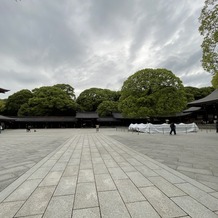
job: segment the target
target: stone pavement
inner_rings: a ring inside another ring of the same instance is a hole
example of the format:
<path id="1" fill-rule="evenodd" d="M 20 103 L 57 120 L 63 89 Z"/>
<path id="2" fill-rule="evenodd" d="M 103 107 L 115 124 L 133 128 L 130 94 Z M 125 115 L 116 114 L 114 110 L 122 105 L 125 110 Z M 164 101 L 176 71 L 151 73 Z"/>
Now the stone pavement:
<path id="1" fill-rule="evenodd" d="M 33 218 L 53 218 L 58 217 L 63 218 L 67 217 L 80 218 L 106 218 L 167 217 L 203 217 L 208 218 L 218 217 L 218 192 L 207 186 L 129 147 L 114 138 L 121 134 L 113 130 L 100 130 L 99 134 L 93 130 L 61 130 L 66 140 L 22 175 L 16 180 L 0 192 L 0 218 L 18 217 Z M 31 133 L 33 138 L 41 137 L 45 135 L 49 134 L 50 130 L 42 130 L 42 133 Z M 124 133 L 126 138 L 130 137 L 130 133 Z"/>

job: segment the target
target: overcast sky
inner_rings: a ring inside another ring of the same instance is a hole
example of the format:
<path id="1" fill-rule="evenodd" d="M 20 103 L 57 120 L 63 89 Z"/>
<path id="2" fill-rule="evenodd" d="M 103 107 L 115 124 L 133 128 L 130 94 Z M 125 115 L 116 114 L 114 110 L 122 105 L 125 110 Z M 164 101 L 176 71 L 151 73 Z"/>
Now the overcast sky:
<path id="1" fill-rule="evenodd" d="M 77 97 L 82 91 L 93 87 L 120 90 L 124 81 L 137 71 L 146 68 L 165 68 L 171 71 L 182 80 L 185 86 L 203 87 L 211 85 L 211 75 L 204 71 L 200 62 L 202 53 L 201 46 L 202 38 L 198 32 L 200 12 L 204 4 L 204 0 L 195 1 L 191 0 L 20 0 L 0 0 L 0 87 L 11 90 L 6 94 L 1 94 L 0 98 L 4 98 L 22 89 L 27 89 L 31 90 L 43 86 L 49 86 L 62 83 L 66 83 L 74 87 Z"/>

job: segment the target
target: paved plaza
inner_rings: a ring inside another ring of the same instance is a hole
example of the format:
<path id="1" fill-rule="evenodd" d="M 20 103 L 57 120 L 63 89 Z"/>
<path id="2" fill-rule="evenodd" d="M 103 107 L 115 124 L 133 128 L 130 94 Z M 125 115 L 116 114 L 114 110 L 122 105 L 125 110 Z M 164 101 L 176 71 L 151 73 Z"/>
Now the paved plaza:
<path id="1" fill-rule="evenodd" d="M 92 129 L 45 129 L 27 133 L 23 130 L 5 130 L 0 135 L 0 185 L 1 189 L 0 196 L 0 218 L 16 217 L 35 218 L 63 218 L 67 217 L 80 218 L 120 218 L 185 217 L 203 217 L 208 218 L 218 217 L 218 152 L 217 133 L 204 131 L 190 134 L 179 134 L 173 137 L 166 134 L 140 134 L 128 132 L 120 129 L 102 129 L 97 133 Z"/>

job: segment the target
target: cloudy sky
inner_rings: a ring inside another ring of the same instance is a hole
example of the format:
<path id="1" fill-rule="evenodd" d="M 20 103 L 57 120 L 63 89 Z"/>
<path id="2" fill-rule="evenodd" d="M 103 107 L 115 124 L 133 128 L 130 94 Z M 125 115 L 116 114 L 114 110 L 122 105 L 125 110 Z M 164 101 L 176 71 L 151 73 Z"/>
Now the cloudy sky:
<path id="1" fill-rule="evenodd" d="M 203 87 L 211 85 L 211 75 L 202 69 L 200 60 L 202 52 L 201 47 L 202 38 L 198 31 L 199 23 L 198 19 L 202 8 L 204 4 L 204 0 L 195 1 L 191 0 L 20 0 L 1 0 L 0 7 L 0 87 L 11 90 L 6 94 L 1 94 L 0 98 L 4 98 L 22 89 L 27 89 L 31 90 L 43 86 L 49 86 L 61 83 L 65 83 L 74 87 L 76 95 L 87 89 L 94 87 L 115 90 L 120 90 L 124 81 L 137 71 L 146 68 L 165 68 L 171 71 L 182 80 L 185 86 Z"/>

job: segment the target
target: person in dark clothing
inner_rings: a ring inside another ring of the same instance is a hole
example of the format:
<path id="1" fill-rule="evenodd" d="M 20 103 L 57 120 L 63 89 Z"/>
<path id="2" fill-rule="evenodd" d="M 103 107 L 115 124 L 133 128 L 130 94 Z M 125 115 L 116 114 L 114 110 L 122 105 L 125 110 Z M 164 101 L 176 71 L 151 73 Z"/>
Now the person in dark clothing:
<path id="1" fill-rule="evenodd" d="M 174 122 L 173 121 L 170 125 L 170 129 L 171 129 L 170 134 L 171 136 L 173 131 L 174 135 L 176 135 L 176 126 Z"/>

